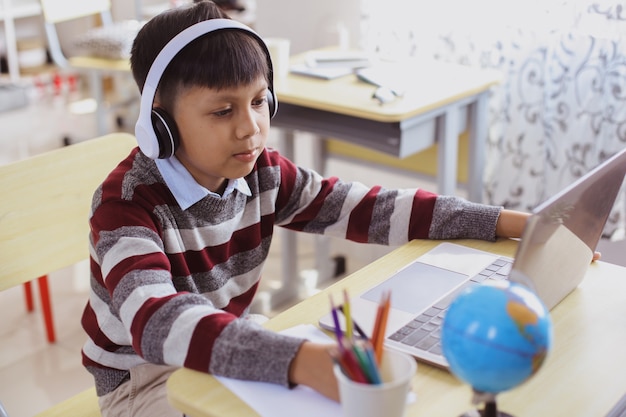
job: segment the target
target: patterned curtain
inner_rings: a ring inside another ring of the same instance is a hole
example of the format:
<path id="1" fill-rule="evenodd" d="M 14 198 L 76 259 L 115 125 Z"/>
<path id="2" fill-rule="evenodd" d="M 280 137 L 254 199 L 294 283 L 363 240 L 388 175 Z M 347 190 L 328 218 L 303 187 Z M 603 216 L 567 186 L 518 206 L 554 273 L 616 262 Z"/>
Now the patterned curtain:
<path id="1" fill-rule="evenodd" d="M 489 152 L 485 169 L 486 202 L 528 211 L 618 151 L 626 147 L 626 11 L 620 1 L 562 0 L 523 1 L 477 0 L 468 3 L 461 0 L 441 0 L 434 2 L 407 0 L 392 0 L 381 5 L 371 0 L 363 0 L 362 47 L 386 59 L 395 59 L 408 56 L 432 58 L 474 66 L 501 70 L 504 82 L 493 90 L 490 102 Z M 614 239 L 623 239 L 626 214 L 626 191 L 622 190 L 605 229 L 605 235 Z"/>

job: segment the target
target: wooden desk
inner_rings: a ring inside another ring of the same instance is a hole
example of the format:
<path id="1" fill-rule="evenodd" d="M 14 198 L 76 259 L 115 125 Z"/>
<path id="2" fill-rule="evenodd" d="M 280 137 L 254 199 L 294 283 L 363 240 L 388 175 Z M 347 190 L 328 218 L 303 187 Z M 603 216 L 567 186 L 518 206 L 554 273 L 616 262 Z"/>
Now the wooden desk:
<path id="1" fill-rule="evenodd" d="M 518 417 L 541 416 L 560 417 L 603 417 L 626 391 L 626 301 L 626 268 L 600 262 L 591 265 L 584 282 L 552 311 L 554 327 L 554 346 L 543 368 L 528 382 L 498 397 L 499 408 Z M 345 286 L 352 293 L 357 293 L 378 282 L 436 245 L 436 241 L 413 241 L 383 257 L 318 294 L 309 298 L 269 321 L 267 327 L 277 331 L 303 323 L 315 323 L 328 309 L 328 292 L 339 293 Z M 170 400 L 175 407 L 194 417 L 250 417 L 258 415 L 211 376 L 182 368 L 175 372 L 167 383 Z M 471 390 L 447 372 L 419 362 L 417 372 L 412 381 L 418 400 L 407 408 L 407 417 L 429 416 L 456 417 L 471 408 Z M 456 241 L 461 244 L 510 256 L 514 254 L 516 243 L 510 240 L 502 240 L 496 243 L 473 241 Z"/>
<path id="2" fill-rule="evenodd" d="M 277 116 L 272 120 L 272 126 L 281 128 L 281 151 L 289 158 L 293 158 L 295 142 L 294 131 L 306 131 L 318 135 L 320 139 L 314 143 L 313 152 L 314 170 L 325 174 L 326 151 L 325 138 L 334 138 L 402 158 L 423 150 L 437 143 L 437 193 L 451 195 L 456 194 L 457 181 L 458 135 L 467 130 L 469 135 L 468 178 L 468 198 L 473 201 L 482 202 L 488 119 L 488 97 L 490 88 L 500 82 L 501 76 L 498 72 L 432 61 L 421 64 L 403 97 L 382 106 L 371 97 L 376 87 L 358 80 L 354 74 L 329 81 L 306 76 L 291 74 L 273 81 L 279 104 Z M 280 291 L 272 294 L 272 305 L 280 304 L 297 294 L 297 281 L 291 278 L 299 276 L 296 257 L 297 241 L 293 232 L 284 232 L 283 239 L 283 283 Z M 328 255 L 327 243 L 322 240 L 316 246 L 316 266 L 320 283 L 333 276 L 333 267 Z M 292 58 L 292 63 L 304 62 L 305 53 Z"/>
<path id="3" fill-rule="evenodd" d="M 108 74 L 118 74 L 123 73 L 131 75 L 130 59 L 113 59 L 85 56 L 76 56 L 68 58 L 68 63 L 69 67 L 82 72 L 88 77 L 91 94 L 97 105 L 95 114 L 97 130 L 98 135 L 104 135 L 110 132 L 108 117 L 108 107 L 112 107 L 107 102 L 103 85 L 103 77 Z M 127 105 L 131 99 L 127 99 L 117 104 Z M 135 94 L 133 90 L 131 94 Z"/>
<path id="4" fill-rule="evenodd" d="M 383 105 L 371 98 L 376 87 L 358 80 L 354 74 L 329 81 L 300 75 L 290 74 L 274 81 L 280 109 L 271 124 L 285 130 L 289 136 L 295 130 L 309 131 L 325 138 L 330 137 L 356 144 L 402 158 L 423 150 L 438 142 L 439 146 L 437 183 L 439 193 L 453 195 L 456 191 L 456 168 L 458 135 L 468 128 L 470 145 L 468 190 L 470 201 L 482 201 L 483 173 L 487 135 L 488 116 L 487 107 L 489 89 L 500 82 L 501 76 L 498 72 L 433 61 L 425 61 L 418 66 L 413 80 L 402 97 Z M 301 55 L 293 58 L 292 63 L 300 62 L 305 58 Z M 326 158 L 322 153 L 320 164 Z M 323 145 L 318 151 L 324 152 Z"/>

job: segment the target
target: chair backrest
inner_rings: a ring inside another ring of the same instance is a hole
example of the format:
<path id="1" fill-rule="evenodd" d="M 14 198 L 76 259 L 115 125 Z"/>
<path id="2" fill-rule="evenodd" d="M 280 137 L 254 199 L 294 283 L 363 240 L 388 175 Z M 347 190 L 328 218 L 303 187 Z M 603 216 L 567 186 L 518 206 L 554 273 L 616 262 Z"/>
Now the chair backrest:
<path id="1" fill-rule="evenodd" d="M 93 193 L 106 176 L 136 145 L 135 137 L 126 133 L 115 133 L 61 148 L 9 164 L 0 167 L 0 248 L 0 291 L 32 280 L 40 276 L 74 264 L 88 257 L 88 220 Z"/>
<path id="2" fill-rule="evenodd" d="M 69 65 L 68 60 L 62 49 L 60 40 L 56 25 L 60 23 L 66 22 L 91 16 L 100 18 L 100 24 L 105 25 L 112 25 L 111 5 L 110 0 L 39 0 L 41 6 L 44 19 L 44 28 L 51 57 L 55 64 L 62 68 L 67 68 Z"/>

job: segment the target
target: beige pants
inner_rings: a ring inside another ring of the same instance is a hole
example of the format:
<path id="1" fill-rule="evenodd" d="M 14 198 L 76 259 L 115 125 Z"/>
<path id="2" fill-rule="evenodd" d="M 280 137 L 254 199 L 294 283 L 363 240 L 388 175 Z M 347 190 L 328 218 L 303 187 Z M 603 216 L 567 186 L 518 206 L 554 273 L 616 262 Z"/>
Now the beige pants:
<path id="1" fill-rule="evenodd" d="M 122 384 L 114 391 L 98 399 L 103 417 L 182 417 L 183 413 L 174 409 L 167 401 L 166 382 L 169 377 L 177 368 L 168 366 L 149 364 L 144 364 L 130 369 L 130 379 Z"/>

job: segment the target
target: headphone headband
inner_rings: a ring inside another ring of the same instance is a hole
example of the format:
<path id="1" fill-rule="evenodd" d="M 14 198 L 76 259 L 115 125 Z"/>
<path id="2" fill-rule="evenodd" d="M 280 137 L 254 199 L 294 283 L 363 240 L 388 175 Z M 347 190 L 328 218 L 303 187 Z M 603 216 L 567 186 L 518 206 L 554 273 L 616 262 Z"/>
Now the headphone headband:
<path id="1" fill-rule="evenodd" d="M 262 38 L 249 27 L 237 21 L 229 19 L 210 19 L 195 24 L 182 31 L 169 41 L 156 57 L 150 68 L 145 81 L 141 96 L 139 115 L 135 128 L 135 134 L 140 148 L 144 154 L 150 158 L 155 159 L 159 157 L 160 151 L 159 141 L 152 123 L 152 108 L 158 85 L 162 76 L 172 59 L 186 46 L 194 40 L 206 34 L 221 30 L 230 29 L 243 31 L 255 37 L 266 54 L 269 70 L 269 90 L 274 99 L 274 105 L 270 107 L 270 117 L 273 117 L 277 110 L 277 102 L 274 97 L 273 86 L 273 72 L 271 59 L 268 48 Z"/>

